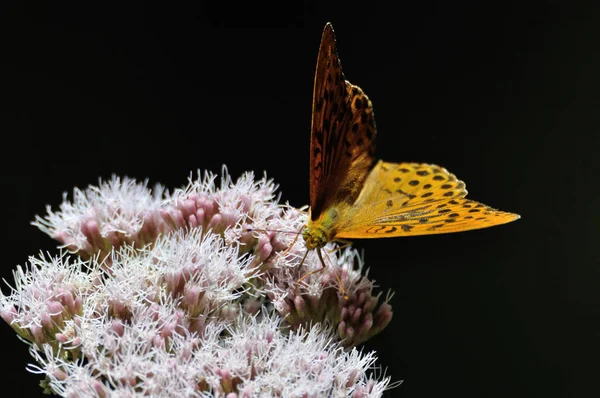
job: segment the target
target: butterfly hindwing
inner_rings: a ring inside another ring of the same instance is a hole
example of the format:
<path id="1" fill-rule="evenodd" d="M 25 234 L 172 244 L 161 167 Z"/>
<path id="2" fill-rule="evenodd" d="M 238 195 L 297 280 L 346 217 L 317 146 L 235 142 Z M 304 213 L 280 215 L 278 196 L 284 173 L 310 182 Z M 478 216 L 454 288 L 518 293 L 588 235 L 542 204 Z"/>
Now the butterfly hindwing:
<path id="1" fill-rule="evenodd" d="M 465 183 L 459 180 L 444 168 L 436 165 L 415 163 L 394 163 L 379 161 L 369 175 L 364 188 L 356 202 L 362 204 L 373 204 L 386 202 L 386 209 L 408 208 L 431 202 L 460 198 L 467 195 Z"/>
<path id="2" fill-rule="evenodd" d="M 315 78 L 313 100 L 313 113 L 310 152 L 310 195 L 311 217 L 314 221 L 327 208 L 333 204 L 341 202 L 352 203 L 358 196 L 373 164 L 373 143 L 376 132 L 372 103 L 360 88 L 349 83 L 345 79 L 337 53 L 336 40 L 331 24 L 327 24 L 323 32 L 317 63 Z"/>
<path id="3" fill-rule="evenodd" d="M 509 222 L 519 218 L 516 214 L 499 211 L 480 203 L 465 199 L 466 193 L 465 184 L 443 168 L 435 165 L 411 163 L 389 163 L 380 161 L 371 172 L 364 185 L 363 190 L 355 203 L 344 216 L 345 222 L 337 228 L 336 238 L 372 238 L 445 233 L 456 232 L 482 228 Z"/>

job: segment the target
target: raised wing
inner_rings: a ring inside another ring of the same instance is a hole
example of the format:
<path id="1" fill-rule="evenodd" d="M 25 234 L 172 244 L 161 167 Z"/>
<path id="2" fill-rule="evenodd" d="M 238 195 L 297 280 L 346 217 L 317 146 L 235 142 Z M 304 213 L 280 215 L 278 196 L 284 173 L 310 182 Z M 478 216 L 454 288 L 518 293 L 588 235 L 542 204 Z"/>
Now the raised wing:
<path id="1" fill-rule="evenodd" d="M 499 211 L 483 204 L 463 198 L 467 195 L 464 183 L 443 168 L 435 165 L 411 163 L 388 163 L 380 161 L 371 172 L 358 199 L 345 216 L 346 223 L 337 227 L 335 238 L 374 238 L 432 234 L 456 232 L 484 228 L 513 221 L 521 217 L 516 214 Z"/>
<path id="2" fill-rule="evenodd" d="M 374 162 L 372 155 L 374 147 L 373 142 L 376 132 L 373 110 L 371 102 L 361 89 L 345 80 L 337 53 L 336 40 L 332 26 L 328 23 L 324 29 L 318 56 L 314 87 L 310 153 L 310 195 L 311 219 L 316 220 L 323 211 L 334 203 L 346 202 L 353 203 L 359 194 L 370 170 Z"/>

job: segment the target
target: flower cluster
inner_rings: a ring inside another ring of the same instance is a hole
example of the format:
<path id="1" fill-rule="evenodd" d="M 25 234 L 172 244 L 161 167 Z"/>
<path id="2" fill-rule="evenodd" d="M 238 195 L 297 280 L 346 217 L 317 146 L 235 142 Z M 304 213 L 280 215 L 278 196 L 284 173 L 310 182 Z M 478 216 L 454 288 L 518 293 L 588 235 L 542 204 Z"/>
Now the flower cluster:
<path id="1" fill-rule="evenodd" d="M 75 189 L 72 201 L 65 200 L 56 213 L 49 208 L 45 217 L 37 217 L 33 224 L 60 242 L 64 250 L 57 256 L 44 255 L 29 258 L 29 264 L 14 271 L 15 284 L 10 295 L 0 295 L 0 315 L 29 345 L 38 366 L 30 370 L 45 374 L 47 390 L 63 396 L 108 396 L 113 391 L 158 396 L 216 396 L 239 397 L 270 396 L 327 396 L 378 397 L 391 385 L 388 377 L 378 379 L 368 373 L 376 359 L 373 353 L 362 354 L 354 347 L 382 330 L 392 319 L 389 297 L 382 301 L 363 271 L 363 261 L 353 249 L 337 250 L 332 243 L 323 248 L 324 264 L 315 250 L 307 253 L 302 239 L 297 239 L 306 221 L 304 212 L 278 203 L 273 182 L 264 178 L 257 181 L 247 172 L 234 183 L 224 170 L 219 187 L 213 174 L 190 178 L 187 187 L 169 193 L 158 185 L 152 190 L 136 180 L 115 178 L 84 190 Z"/>

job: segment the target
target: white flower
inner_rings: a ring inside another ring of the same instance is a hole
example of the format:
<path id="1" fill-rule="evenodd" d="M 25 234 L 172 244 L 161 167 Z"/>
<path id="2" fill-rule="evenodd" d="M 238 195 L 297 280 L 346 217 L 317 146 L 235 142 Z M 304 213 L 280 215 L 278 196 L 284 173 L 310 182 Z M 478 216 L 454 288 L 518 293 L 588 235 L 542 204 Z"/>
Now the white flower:
<path id="1" fill-rule="evenodd" d="M 72 202 L 67 200 L 67 193 L 63 193 L 63 202 L 60 206 L 60 212 L 53 212 L 49 205 L 45 217 L 37 216 L 33 224 L 52 237 L 62 242 L 64 247 L 74 251 L 95 252 L 104 248 L 106 244 L 105 240 L 112 244 L 126 240 L 132 241 L 141 231 L 146 221 L 146 217 L 157 210 L 163 198 L 164 188 L 157 184 L 153 191 L 147 188 L 147 181 L 138 184 L 135 180 L 126 177 L 122 180 L 115 175 L 108 182 L 99 181 L 99 186 L 90 186 L 86 190 L 74 189 Z"/>
<path id="2" fill-rule="evenodd" d="M 352 347 L 379 332 L 391 319 L 391 306 L 372 293 L 375 284 L 362 275 L 363 261 L 353 249 L 326 253 L 336 245 L 325 246 L 326 268 L 297 283 L 300 277 L 323 266 L 313 250 L 301 264 L 307 249 L 298 234 L 306 223 L 304 212 L 277 203 L 274 183 L 265 177 L 257 182 L 249 172 L 233 182 L 224 169 L 220 187 L 215 182 L 216 176 L 209 172 L 189 180 L 188 186 L 169 195 L 159 186 L 153 192 L 133 180 L 116 178 L 84 191 L 75 189 L 73 203 L 65 201 L 56 213 L 49 209 L 46 218 L 37 217 L 34 223 L 73 252 L 29 258 L 29 264 L 14 271 L 15 285 L 10 295 L 0 295 L 0 314 L 27 343 L 37 364 L 28 370 L 45 375 L 47 391 L 66 397 L 91 396 L 110 397 L 156 396 L 225 397 L 380 397 L 385 389 L 392 387 L 389 377 L 373 377 L 372 372 L 376 359 L 374 353 L 362 353 Z"/>

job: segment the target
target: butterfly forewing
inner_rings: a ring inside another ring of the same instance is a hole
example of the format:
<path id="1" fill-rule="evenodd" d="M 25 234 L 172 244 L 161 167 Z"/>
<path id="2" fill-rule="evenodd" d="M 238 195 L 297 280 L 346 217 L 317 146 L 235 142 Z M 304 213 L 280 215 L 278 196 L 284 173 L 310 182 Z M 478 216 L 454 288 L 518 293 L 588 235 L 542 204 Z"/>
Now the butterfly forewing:
<path id="1" fill-rule="evenodd" d="M 380 161 L 369 175 L 356 202 L 344 216 L 345 222 L 337 227 L 336 238 L 372 238 L 457 232 L 488 227 L 505 223 L 518 219 L 518 215 L 499 211 L 477 202 L 465 199 L 467 192 L 464 183 L 443 168 L 435 165 L 411 163 L 389 163 Z"/>
<path id="2" fill-rule="evenodd" d="M 342 202 L 353 203 L 361 191 L 364 182 L 373 164 L 373 141 L 376 133 L 372 103 L 360 88 L 351 84 L 345 80 L 337 52 L 335 36 L 331 25 L 327 24 L 323 32 L 317 63 L 315 78 L 313 100 L 313 113 L 310 152 L 310 200 L 312 220 L 316 220 L 322 212 L 333 204 Z"/>

